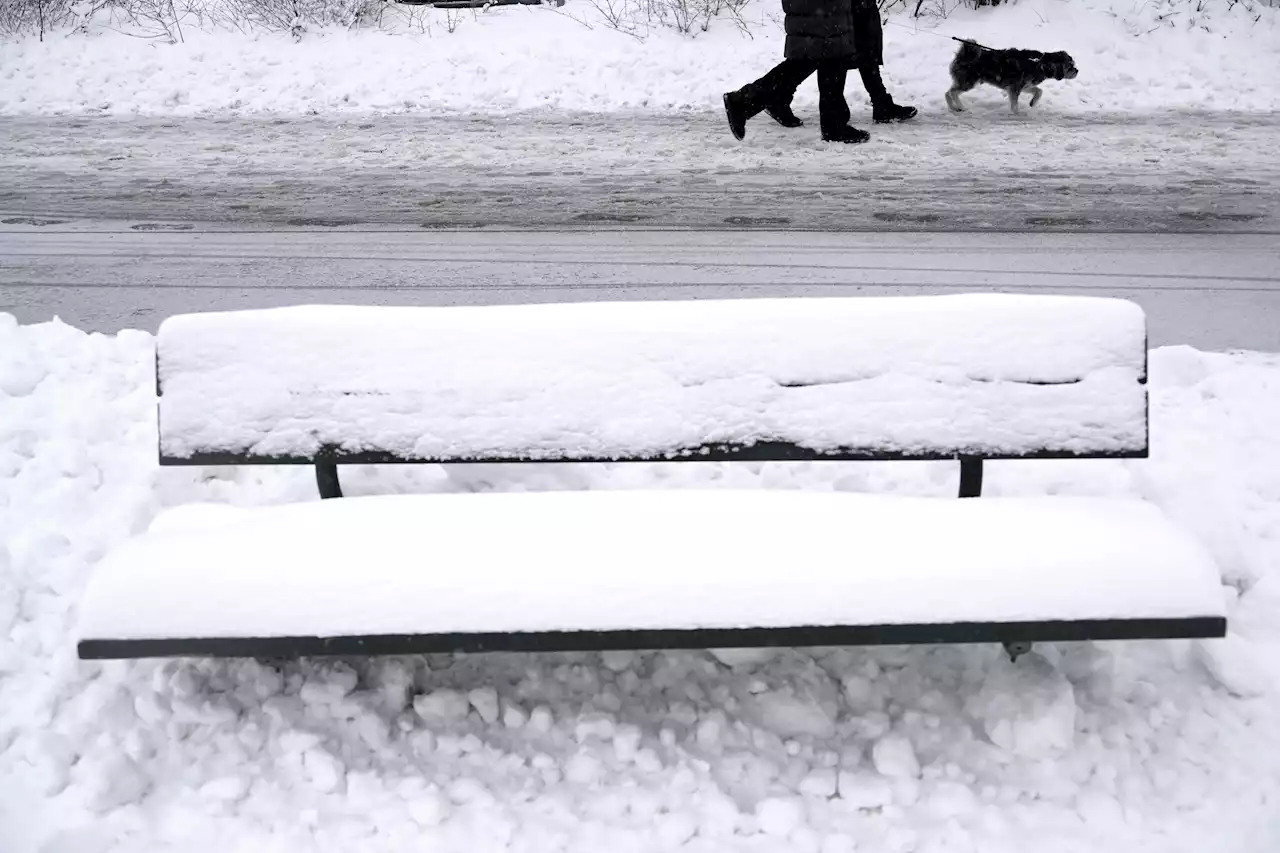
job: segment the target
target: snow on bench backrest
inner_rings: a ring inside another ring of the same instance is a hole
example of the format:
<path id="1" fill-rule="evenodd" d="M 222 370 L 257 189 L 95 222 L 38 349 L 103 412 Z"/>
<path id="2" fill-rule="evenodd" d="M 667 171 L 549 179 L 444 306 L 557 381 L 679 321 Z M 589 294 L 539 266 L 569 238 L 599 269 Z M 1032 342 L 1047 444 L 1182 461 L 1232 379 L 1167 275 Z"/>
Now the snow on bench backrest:
<path id="1" fill-rule="evenodd" d="M 317 306 L 176 316 L 163 322 L 158 337 L 161 457 L 168 461 L 241 457 L 262 460 L 311 460 L 318 452 L 379 453 L 407 460 L 494 458 L 616 458 L 657 457 L 710 446 L 784 442 L 812 450 L 923 457 L 965 453 L 995 457 L 1053 454 L 1140 455 L 1146 451 L 1145 318 L 1140 308 L 1125 300 L 970 293 L 938 297 L 761 299 L 426 308 Z"/>

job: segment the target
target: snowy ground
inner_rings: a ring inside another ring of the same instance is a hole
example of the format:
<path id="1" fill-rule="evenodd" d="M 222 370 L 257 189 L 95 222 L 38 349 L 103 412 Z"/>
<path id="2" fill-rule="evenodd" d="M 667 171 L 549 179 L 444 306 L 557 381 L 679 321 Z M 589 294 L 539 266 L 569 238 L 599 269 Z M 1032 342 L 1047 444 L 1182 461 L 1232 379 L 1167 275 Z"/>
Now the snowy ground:
<path id="1" fill-rule="evenodd" d="M 1048 646 L 1013 667 L 988 647 L 709 653 L 445 657 L 271 664 L 200 661 L 79 663 L 72 651 L 76 601 L 92 563 L 164 508 L 197 499 L 251 505 L 314 498 L 309 471 L 159 470 L 155 465 L 152 339 L 143 333 L 91 337 L 64 325 L 20 326 L 0 317 L 0 832 L 5 853 L 208 851 L 760 851 L 912 853 L 1035 851 L 1272 853 L 1280 839 L 1280 457 L 1273 427 L 1280 409 L 1280 358 L 1258 354 L 1206 354 L 1183 348 L 1157 349 L 1151 358 L 1153 455 L 1149 461 L 993 463 L 987 476 L 990 494 L 1136 495 L 1150 500 L 1199 536 L 1223 566 L 1233 634 L 1226 641 Z M 729 486 L 945 495 L 954 489 L 953 465 L 801 464 L 422 470 L 360 469 L 347 478 L 350 492 Z"/>
<path id="2" fill-rule="evenodd" d="M 287 34 L 246 35 L 187 20 L 180 43 L 171 45 L 114 31 L 99 20 L 93 37 L 55 35 L 42 42 L 29 38 L 0 50 L 0 114 L 202 114 L 231 112 L 328 113 L 496 114 L 529 109 L 600 112 L 718 111 L 720 94 L 756 78 L 782 57 L 781 10 L 776 0 L 753 0 L 742 9 L 742 27 L 727 16 L 714 21 L 707 32 L 687 36 L 645 24 L 636 37 L 611 29 L 592 3 L 572 0 L 561 8 L 502 7 L 486 13 L 432 13 L 395 7 L 383 15 L 385 32 L 312 31 L 296 45 Z M 1041 121 L 1103 113 L 1185 110 L 1271 111 L 1280 106 L 1280 91 L 1271 83 L 1280 72 L 1280 9 L 1252 0 L 1237 3 L 1166 0 L 1132 3 L 1125 0 L 1031 0 L 979 11 L 942 0 L 950 16 L 914 19 L 898 6 L 886 28 L 886 80 L 899 99 L 939 114 L 958 35 L 992 46 L 1069 51 L 1081 70 L 1076 81 L 1049 83 L 1037 114 Z M 999 92 L 987 89 L 969 96 L 975 108 L 1008 109 Z M 811 81 L 802 88 L 797 102 L 807 110 L 816 104 L 816 86 Z M 433 26 L 429 34 L 397 18 L 414 13 Z M 866 102 L 859 83 L 848 88 L 856 104 Z M 611 0 L 608 5 L 625 10 L 640 4 Z M 458 20 L 455 32 L 447 32 L 447 18 Z"/>

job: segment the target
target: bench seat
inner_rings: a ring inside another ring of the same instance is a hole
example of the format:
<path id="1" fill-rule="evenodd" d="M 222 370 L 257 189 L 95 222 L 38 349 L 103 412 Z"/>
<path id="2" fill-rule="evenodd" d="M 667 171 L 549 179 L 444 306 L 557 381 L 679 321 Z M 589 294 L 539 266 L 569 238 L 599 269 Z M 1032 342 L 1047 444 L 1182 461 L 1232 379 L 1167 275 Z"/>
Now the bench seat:
<path id="1" fill-rule="evenodd" d="M 82 599 L 79 654 L 84 658 L 210 655 L 394 654 L 419 652 L 963 642 L 1009 642 L 1222 636 L 1225 624 L 1218 569 L 1199 543 L 1141 500 L 1058 497 L 937 499 L 822 491 L 668 490 L 372 496 L 249 509 L 203 504 L 177 508 L 159 516 L 149 532 L 116 549 L 98 566 Z"/>

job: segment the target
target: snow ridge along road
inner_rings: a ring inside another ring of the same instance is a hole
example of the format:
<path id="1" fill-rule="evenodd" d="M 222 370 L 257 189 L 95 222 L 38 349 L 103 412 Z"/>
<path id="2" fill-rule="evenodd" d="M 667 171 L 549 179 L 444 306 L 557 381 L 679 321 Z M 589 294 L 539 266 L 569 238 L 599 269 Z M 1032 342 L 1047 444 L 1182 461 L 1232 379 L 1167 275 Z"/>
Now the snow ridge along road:
<path id="1" fill-rule="evenodd" d="M 1047 108 L 1013 117 L 1003 101 L 985 99 L 960 116 L 923 102 L 919 120 L 900 126 L 873 126 L 860 108 L 853 121 L 874 128 L 872 143 L 854 148 L 821 143 L 813 126 L 786 131 L 763 117 L 752 122 L 744 143 L 733 141 L 719 112 L 678 115 L 526 113 L 505 117 L 372 116 L 357 118 L 0 118 L 7 153 L 0 165 L 0 220 L 9 225 L 88 219 L 124 220 L 155 229 L 195 221 L 271 227 L 406 226 L 432 228 L 654 228 L 858 231 L 1071 231 L 1280 233 L 1280 115 L 1226 112 L 1106 113 L 1067 116 Z"/>

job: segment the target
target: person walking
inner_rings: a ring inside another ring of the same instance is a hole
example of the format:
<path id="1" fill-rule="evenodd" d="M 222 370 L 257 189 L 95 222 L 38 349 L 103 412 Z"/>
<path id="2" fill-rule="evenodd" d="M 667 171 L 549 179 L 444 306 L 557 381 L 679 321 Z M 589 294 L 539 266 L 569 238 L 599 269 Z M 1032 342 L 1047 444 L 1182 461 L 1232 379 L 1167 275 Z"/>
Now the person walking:
<path id="1" fill-rule="evenodd" d="M 723 96 L 725 110 L 732 134 L 739 140 L 745 139 L 746 121 L 768 108 L 787 105 L 801 82 L 816 71 L 818 80 L 820 127 L 822 140 L 846 143 L 862 143 L 870 138 L 869 133 L 849 125 L 850 112 L 843 93 L 848 69 L 853 66 L 857 48 L 854 29 L 854 0 L 782 0 L 786 35 L 783 62 L 757 80 Z"/>
<path id="2" fill-rule="evenodd" d="M 791 103 L 800 84 L 815 71 L 819 72 L 820 120 L 824 139 L 846 142 L 863 142 L 871 137 L 866 132 L 848 126 L 849 113 L 842 89 L 848 69 L 857 68 L 873 105 L 873 122 L 880 123 L 909 120 L 918 113 L 914 107 L 896 104 L 886 90 L 879 69 L 883 62 L 883 27 L 875 0 L 783 0 L 787 38 L 784 50 L 784 61 L 759 80 L 723 97 L 731 130 L 738 140 L 745 138 L 745 122 L 763 110 L 780 125 L 790 128 L 802 126 L 803 122 L 792 111 Z M 845 73 L 839 75 L 840 94 L 839 105 L 832 104 L 831 122 L 823 112 L 824 86 L 823 67 L 828 67 L 827 86 L 837 83 L 829 67 L 836 60 L 821 58 L 839 52 Z M 847 130 L 828 134 L 837 120 Z M 846 22 L 848 38 L 843 37 Z"/>
<path id="3" fill-rule="evenodd" d="M 901 122 L 914 118 L 918 112 L 916 107 L 896 104 L 886 88 L 879 69 L 883 64 L 883 26 L 876 0 L 853 0 L 854 33 L 856 49 L 850 66 L 858 69 L 864 87 L 871 99 L 873 110 L 872 118 L 875 123 Z M 777 101 L 765 107 L 765 112 L 779 124 L 790 128 L 802 126 L 803 122 L 792 111 L 791 102 L 801 80 L 790 90 L 777 90 Z"/>

